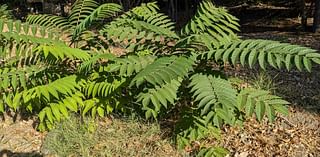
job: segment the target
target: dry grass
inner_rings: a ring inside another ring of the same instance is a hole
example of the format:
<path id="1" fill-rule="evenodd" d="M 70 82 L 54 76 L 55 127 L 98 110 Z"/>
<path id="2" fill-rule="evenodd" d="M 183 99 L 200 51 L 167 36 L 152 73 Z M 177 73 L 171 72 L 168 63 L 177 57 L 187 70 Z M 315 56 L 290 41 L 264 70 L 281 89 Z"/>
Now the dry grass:
<path id="1" fill-rule="evenodd" d="M 133 120 L 118 120 L 116 119 L 111 122 L 109 121 L 100 121 L 99 126 L 97 133 L 98 140 L 102 142 L 97 145 L 95 145 L 94 150 L 99 153 L 99 156 L 113 156 L 111 157 L 120 156 L 156 156 L 154 157 L 163 156 L 179 156 L 179 153 L 175 149 L 170 140 L 162 136 L 165 133 L 160 130 L 160 126 L 157 124 L 149 124 L 143 123 Z"/>
<path id="2" fill-rule="evenodd" d="M 81 126 L 77 118 L 71 118 L 71 119 L 61 123 L 57 128 L 49 132 L 45 139 L 42 151 L 44 154 L 48 154 L 60 156 L 108 156 L 112 157 L 133 156 L 180 156 L 179 152 L 173 147 L 169 139 L 163 138 L 162 133 L 158 124 L 148 124 L 133 120 L 123 120 L 115 119 L 111 121 L 108 119 L 101 119 L 98 121 L 93 123 L 88 122 Z"/>

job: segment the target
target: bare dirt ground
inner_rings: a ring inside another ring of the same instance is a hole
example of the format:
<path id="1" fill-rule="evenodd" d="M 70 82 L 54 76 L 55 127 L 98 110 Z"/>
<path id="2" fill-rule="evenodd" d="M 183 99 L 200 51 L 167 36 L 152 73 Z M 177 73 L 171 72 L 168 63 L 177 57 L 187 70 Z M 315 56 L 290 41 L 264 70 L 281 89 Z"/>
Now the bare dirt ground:
<path id="1" fill-rule="evenodd" d="M 27 119 L 17 118 L 19 119 L 13 120 L 15 119 L 11 117 L 13 116 L 4 115 L 3 119 L 0 120 L 0 157 L 21 157 L 40 156 L 39 151 L 43 141 L 45 134 L 46 133 L 39 132 L 35 130 L 34 126 L 35 118 Z"/>

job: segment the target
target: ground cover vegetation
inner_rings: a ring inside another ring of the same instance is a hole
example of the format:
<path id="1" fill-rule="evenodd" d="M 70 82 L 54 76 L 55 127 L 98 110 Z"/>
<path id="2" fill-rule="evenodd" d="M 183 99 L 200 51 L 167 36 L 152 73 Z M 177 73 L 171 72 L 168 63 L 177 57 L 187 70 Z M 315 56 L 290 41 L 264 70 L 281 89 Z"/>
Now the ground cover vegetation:
<path id="1" fill-rule="evenodd" d="M 124 117 L 133 115 L 149 121 L 162 122 L 169 119 L 174 121 L 173 126 L 173 137 L 178 149 L 183 149 L 209 136 L 219 139 L 220 127 L 227 125 L 231 126 L 240 125 L 248 118 L 253 116 L 259 121 L 266 121 L 273 122 L 278 114 L 287 114 L 287 101 L 262 88 L 256 88 L 238 86 L 224 74 L 224 65 L 234 66 L 239 64 L 248 68 L 259 66 L 262 70 L 286 68 L 288 71 L 294 68 L 311 72 L 312 64 L 320 64 L 320 54 L 315 50 L 305 47 L 267 40 L 242 39 L 236 34 L 239 30 L 238 19 L 231 15 L 224 8 L 216 7 L 212 2 L 204 0 L 199 5 L 195 15 L 181 30 L 176 31 L 175 24 L 168 16 L 159 12 L 159 8 L 155 2 L 143 4 L 124 13 L 120 5 L 112 3 L 100 4 L 93 0 L 77 0 L 74 4 L 68 17 L 63 17 L 51 15 L 30 15 L 25 22 L 17 21 L 4 17 L 0 21 L 0 75 L 0 112 L 27 112 L 38 115 L 39 120 L 38 129 L 42 131 L 56 128 L 59 122 L 67 120 L 72 115 L 79 115 L 81 119 L 101 117 L 115 115 Z M 200 141 L 198 152 L 192 152 L 197 156 L 224 156 L 229 153 L 223 147 L 202 145 Z M 114 49 L 120 49 L 122 53 L 114 53 Z"/>

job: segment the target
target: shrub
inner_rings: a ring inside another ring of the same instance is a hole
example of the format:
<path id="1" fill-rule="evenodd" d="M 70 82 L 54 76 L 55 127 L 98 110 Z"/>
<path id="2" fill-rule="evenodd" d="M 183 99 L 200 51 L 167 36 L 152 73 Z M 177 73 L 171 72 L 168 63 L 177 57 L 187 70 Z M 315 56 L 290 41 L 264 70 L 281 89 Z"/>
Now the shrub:
<path id="1" fill-rule="evenodd" d="M 285 105 L 290 103 L 267 91 L 253 88 L 235 89 L 224 74 L 222 68 L 213 69 L 213 63 L 220 67 L 224 64 L 241 65 L 250 68 L 258 64 L 264 71 L 268 68 L 285 68 L 290 71 L 294 66 L 299 70 L 311 71 L 312 64 L 320 64 L 320 56 L 316 51 L 309 48 L 267 40 L 242 40 L 235 34 L 239 29 L 238 20 L 224 9 L 215 7 L 210 1 L 201 2 L 195 15 L 190 21 L 179 33 L 175 31 L 174 24 L 166 15 L 159 13 L 156 3 L 150 3 L 144 4 L 124 13 L 108 23 L 98 32 L 90 27 L 95 20 L 105 17 L 109 17 L 119 11 L 120 7 L 115 4 L 104 4 L 100 6 L 93 0 L 77 0 L 71 14 L 67 19 L 50 15 L 40 15 L 28 17 L 28 23 L 22 23 L 18 21 L 0 21 L 1 54 L 2 58 L 0 82 L 0 90 L 2 94 L 0 98 L 0 112 L 4 112 L 9 108 L 15 110 L 23 108 L 38 114 L 40 123 L 38 128 L 42 130 L 54 128 L 55 124 L 68 117 L 72 113 L 94 118 L 98 116 L 103 117 L 110 114 L 117 114 L 122 115 L 133 114 L 143 116 L 147 119 L 162 120 L 172 117 L 177 117 L 178 121 L 175 125 L 176 141 L 179 148 L 184 148 L 214 132 L 218 136 L 218 128 L 224 125 L 234 125 L 241 124 L 246 118 L 255 114 L 259 122 L 266 115 L 271 122 L 275 119 L 276 112 L 288 114 Z M 199 154 L 213 156 L 222 156 L 226 154 L 225 150 L 217 147 L 207 148 L 201 146 Z M 120 47 L 125 49 L 123 56 L 114 56 L 108 49 L 113 47 Z M 67 34 L 66 40 L 62 40 L 63 34 Z"/>

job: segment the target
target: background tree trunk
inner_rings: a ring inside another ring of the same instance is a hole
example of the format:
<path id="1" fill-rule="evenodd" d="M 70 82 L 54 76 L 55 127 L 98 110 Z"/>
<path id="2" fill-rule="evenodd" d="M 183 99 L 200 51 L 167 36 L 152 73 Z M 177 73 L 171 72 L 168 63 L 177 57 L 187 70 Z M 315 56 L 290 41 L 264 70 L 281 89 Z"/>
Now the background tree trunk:
<path id="1" fill-rule="evenodd" d="M 303 31 L 306 31 L 307 27 L 307 14 L 306 5 L 306 1 L 304 0 L 300 0 L 300 5 L 301 9 L 300 7 L 301 15 L 301 23 Z"/>
<path id="2" fill-rule="evenodd" d="M 315 0 L 315 10 L 314 15 L 313 30 L 315 32 L 320 32 L 320 0 Z"/>

